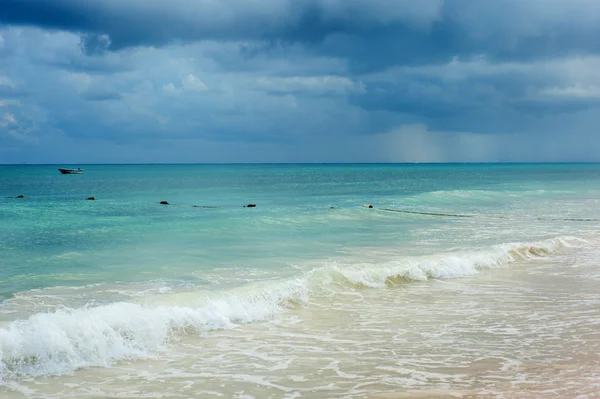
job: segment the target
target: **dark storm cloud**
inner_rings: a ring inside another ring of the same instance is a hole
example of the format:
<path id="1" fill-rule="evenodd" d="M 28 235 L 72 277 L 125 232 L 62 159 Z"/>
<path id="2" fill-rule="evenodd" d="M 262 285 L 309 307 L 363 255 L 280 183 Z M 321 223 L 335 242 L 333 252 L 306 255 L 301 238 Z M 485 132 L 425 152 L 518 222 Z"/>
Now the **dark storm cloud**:
<path id="1" fill-rule="evenodd" d="M 600 51 L 600 4 L 590 0 L 561 1 L 557 0 L 506 0 L 488 1 L 452 0 L 395 1 L 377 0 L 333 0 L 329 1 L 307 0 L 259 0 L 253 1 L 231 0 L 218 2 L 199 0 L 176 0 L 167 2 L 156 0 L 105 0 L 1 0 L 0 5 L 0 23 L 66 30 L 82 34 L 82 45 L 88 53 L 93 54 L 135 46 L 161 46 L 175 42 L 190 42 L 202 40 L 257 40 L 265 42 L 305 43 L 318 52 L 349 58 L 357 71 L 395 64 L 419 64 L 445 60 L 454 55 L 485 53 L 492 59 L 531 59 Z"/>
<path id="2" fill-rule="evenodd" d="M 441 8 L 442 0 L 428 0 L 417 6 L 406 0 L 392 2 L 384 0 L 363 1 L 355 0 L 320 2 L 316 0 L 271 0 L 251 1 L 233 0 L 218 2 L 199 0 L 176 0 L 168 2 L 153 0 L 144 1 L 138 0 L 123 1 L 119 0 L 96 1 L 92 0 L 1 0 L 0 5 L 0 22 L 15 25 L 34 26 L 82 33 L 82 43 L 88 52 L 95 53 L 107 49 L 116 50 L 133 46 L 160 46 L 176 41 L 186 42 L 211 39 L 220 40 L 280 40 L 292 42 L 319 42 L 332 33 L 364 33 L 379 24 L 405 26 L 415 29 L 426 29 L 432 21 L 436 19 Z"/>

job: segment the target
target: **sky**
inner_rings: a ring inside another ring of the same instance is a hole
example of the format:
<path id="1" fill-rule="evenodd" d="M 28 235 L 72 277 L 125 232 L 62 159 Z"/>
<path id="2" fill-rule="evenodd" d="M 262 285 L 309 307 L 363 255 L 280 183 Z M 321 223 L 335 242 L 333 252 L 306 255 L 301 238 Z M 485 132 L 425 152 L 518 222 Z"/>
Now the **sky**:
<path id="1" fill-rule="evenodd" d="M 0 0 L 0 164 L 18 163 L 385 162 L 505 162 L 600 161 L 600 1 L 591 0 L 157 0 Z"/>

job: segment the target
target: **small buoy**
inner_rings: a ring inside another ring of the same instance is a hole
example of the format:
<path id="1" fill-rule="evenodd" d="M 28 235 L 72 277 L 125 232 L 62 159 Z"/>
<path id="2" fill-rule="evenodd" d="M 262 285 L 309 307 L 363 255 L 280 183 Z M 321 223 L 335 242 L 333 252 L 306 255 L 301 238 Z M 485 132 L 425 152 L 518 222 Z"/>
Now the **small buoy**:
<path id="1" fill-rule="evenodd" d="M 252 204 L 252 203 L 245 206 L 246 207 L 250 207 L 248 208 L 256 207 L 256 204 Z"/>
<path id="2" fill-rule="evenodd" d="M 87 200 L 95 200 L 95 197 L 89 197 L 87 198 L 85 199 Z"/>
<path id="3" fill-rule="evenodd" d="M 367 205 L 363 205 L 363 207 L 368 208 L 373 208 L 373 205 L 369 204 L 365 204 Z"/>
<path id="4" fill-rule="evenodd" d="M 164 205 L 168 205 L 170 204 L 166 201 L 160 201 L 160 204 Z"/>

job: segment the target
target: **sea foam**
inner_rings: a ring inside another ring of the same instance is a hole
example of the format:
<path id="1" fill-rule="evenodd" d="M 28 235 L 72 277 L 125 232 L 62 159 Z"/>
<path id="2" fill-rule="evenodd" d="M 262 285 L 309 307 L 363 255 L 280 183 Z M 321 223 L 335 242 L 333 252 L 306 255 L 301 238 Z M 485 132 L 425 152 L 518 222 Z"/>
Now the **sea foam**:
<path id="1" fill-rule="evenodd" d="M 161 304 L 150 301 L 144 303 L 118 302 L 100 306 L 87 306 L 75 309 L 63 308 L 51 313 L 38 313 L 26 319 L 14 321 L 0 330 L 0 380 L 7 380 L 28 376 L 52 375 L 72 372 L 79 368 L 93 366 L 108 366 L 119 360 L 151 357 L 161 353 L 176 339 L 187 334 L 234 327 L 239 324 L 268 319 L 293 306 L 304 304 L 323 295 L 325 291 L 360 289 L 364 287 L 381 287 L 406 281 L 469 276 L 484 268 L 501 267 L 514 262 L 547 256 L 563 248 L 579 246 L 584 240 L 573 237 L 559 237 L 532 243 L 515 243 L 499 245 L 477 250 L 416 257 L 406 257 L 379 264 L 336 264 L 313 269 L 295 278 L 257 283 L 220 293 L 218 297 L 207 298 L 205 293 L 197 293 L 198 298 L 204 296 L 204 300 L 198 301 L 189 293 Z"/>

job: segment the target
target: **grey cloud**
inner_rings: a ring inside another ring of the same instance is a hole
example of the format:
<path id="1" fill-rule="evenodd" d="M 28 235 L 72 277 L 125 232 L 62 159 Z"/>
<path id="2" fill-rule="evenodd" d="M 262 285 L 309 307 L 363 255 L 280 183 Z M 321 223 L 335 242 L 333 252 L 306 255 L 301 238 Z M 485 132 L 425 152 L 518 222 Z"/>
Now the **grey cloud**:
<path id="1" fill-rule="evenodd" d="M 94 74 L 111 74 L 131 71 L 133 67 L 109 60 L 105 58 L 91 57 L 82 58 L 80 57 L 51 60 L 38 60 L 40 63 L 65 70 L 74 72 Z"/>
<path id="2" fill-rule="evenodd" d="M 483 1 L 455 0 L 394 1 L 376 0 L 340 0 L 322 1 L 314 0 L 210 1 L 176 0 L 168 2 L 156 0 L 109 0 L 101 2 L 90 0 L 3 0 L 0 4 L 0 22 L 66 30 L 82 34 L 82 44 L 88 54 L 93 54 L 135 46 L 161 46 L 171 43 L 207 40 L 230 41 L 258 41 L 264 43 L 304 43 L 317 53 L 350 59 L 353 69 L 360 71 L 396 64 L 423 64 L 445 60 L 456 54 L 463 55 L 483 53 L 494 59 L 534 59 L 581 53 L 596 53 L 600 51 L 600 42 L 596 39 L 600 34 L 600 4 L 591 0 L 574 0 L 569 2 L 556 0 L 532 0 L 525 2 L 514 0 Z"/>
<path id="3" fill-rule="evenodd" d="M 600 57 L 512 63 L 493 63 L 483 59 L 461 61 L 455 60 L 448 63 L 421 67 L 397 67 L 374 74 L 366 74 L 362 78 L 368 89 L 364 95 L 352 96 L 353 103 L 369 111 L 382 110 L 395 113 L 411 115 L 414 121 L 426 123 L 432 128 L 493 133 L 522 130 L 527 131 L 530 121 L 541 116 L 550 117 L 557 114 L 574 114 L 587 109 L 597 109 L 600 104 L 600 74 L 595 66 L 600 60 Z"/>
<path id="4" fill-rule="evenodd" d="M 579 113 L 588 110 L 600 110 L 600 98 L 575 98 L 558 98 L 554 99 L 550 98 L 546 99 L 528 100 L 520 100 L 510 103 L 510 106 L 514 108 L 517 111 L 541 117 L 549 115 L 555 115 Z"/>
<path id="5" fill-rule="evenodd" d="M 51 33 L 37 28 L 8 28 L 2 29 L 0 24 L 0 35 L 3 39 L 3 43 L 0 49 L 0 71 L 11 63 L 11 59 L 21 59 L 27 56 L 26 67 L 31 68 L 34 64 L 43 68 L 58 68 L 70 71 L 97 74 L 108 74 L 131 71 L 132 67 L 127 57 L 122 57 L 120 53 L 109 53 L 102 55 L 87 56 L 83 54 L 79 45 L 81 38 L 75 34 L 67 32 L 55 31 Z"/>
<path id="6" fill-rule="evenodd" d="M 600 159 L 589 143 L 598 143 L 596 127 L 599 123 L 600 56 L 585 54 L 596 51 L 591 39 L 599 30 L 595 2 L 576 1 L 582 10 L 564 2 L 531 0 L 526 7 L 516 1 L 482 2 L 451 0 L 444 2 L 393 2 L 335 1 L 190 2 L 186 1 L 46 1 L 22 0 L 9 14 L 3 12 L 14 0 L 0 0 L 0 18 L 11 27 L 0 31 L 4 40 L 0 52 L 0 117 L 9 112 L 21 128 L 11 121 L 0 127 L 0 158 L 22 162 L 61 161 L 75 155 L 91 162 L 125 162 L 354 161 L 567 160 L 559 148 L 568 146 L 570 159 Z M 32 95 L 15 98 L 14 87 Z M 48 11 L 33 18 L 36 7 Z M 200 12 L 213 3 L 212 13 Z"/>
<path id="7" fill-rule="evenodd" d="M 81 35 L 81 40 L 80 42 L 82 50 L 88 55 L 103 54 L 110 48 L 111 42 L 110 38 L 107 34 L 89 33 L 85 33 Z"/>
<path id="8" fill-rule="evenodd" d="M 89 0 L 57 0 L 50 2 L 43 0 L 4 0 L 0 5 L 0 18 L 4 23 L 37 26 L 87 33 L 86 40 L 94 47 L 105 43 L 97 40 L 102 33 L 108 35 L 111 48 L 117 49 L 137 45 L 162 45 L 173 40 L 232 39 L 257 39 L 298 36 L 324 35 L 330 30 L 352 30 L 356 24 L 355 20 L 359 19 L 359 27 L 368 27 L 374 23 L 389 24 L 403 22 L 418 27 L 426 26 L 438 17 L 442 0 L 429 0 L 416 8 L 410 0 L 399 0 L 391 4 L 384 0 L 361 1 L 355 0 L 321 2 L 314 0 L 272 0 L 254 1 L 230 0 L 216 3 L 211 1 L 174 0 L 168 3 L 157 0 L 131 0 L 127 1 L 111 0 L 100 2 Z M 314 29 L 305 29 L 309 25 Z"/>

